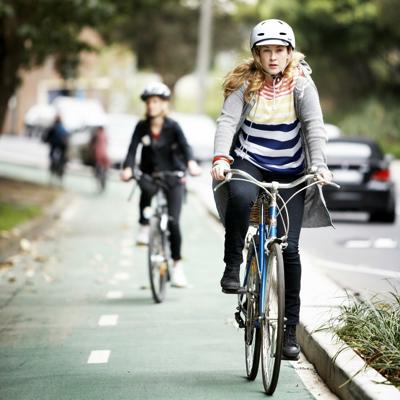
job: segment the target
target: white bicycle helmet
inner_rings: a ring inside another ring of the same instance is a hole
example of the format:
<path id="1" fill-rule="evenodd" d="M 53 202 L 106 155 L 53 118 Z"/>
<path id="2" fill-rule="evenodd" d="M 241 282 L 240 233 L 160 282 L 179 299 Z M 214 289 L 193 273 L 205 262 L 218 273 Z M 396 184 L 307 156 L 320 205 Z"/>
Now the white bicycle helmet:
<path id="1" fill-rule="evenodd" d="M 169 99 L 171 95 L 171 92 L 169 88 L 164 84 L 160 82 L 153 82 L 145 87 L 145 88 L 140 96 L 140 98 L 144 101 L 148 98 L 152 96 L 156 96 L 161 98 L 164 99 Z"/>
<path id="2" fill-rule="evenodd" d="M 292 29 L 286 22 L 276 19 L 269 19 L 261 22 L 256 25 L 253 29 L 251 33 L 250 40 L 250 45 L 251 51 L 255 46 L 266 45 L 281 45 L 290 46 L 295 50 L 295 38 L 294 33 Z"/>

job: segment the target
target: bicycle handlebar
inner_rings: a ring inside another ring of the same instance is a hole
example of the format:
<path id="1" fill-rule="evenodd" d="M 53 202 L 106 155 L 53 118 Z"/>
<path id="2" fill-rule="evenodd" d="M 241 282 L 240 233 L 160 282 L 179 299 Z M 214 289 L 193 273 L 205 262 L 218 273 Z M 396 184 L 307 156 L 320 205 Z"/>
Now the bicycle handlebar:
<path id="1" fill-rule="evenodd" d="M 301 177 L 290 183 L 281 183 L 276 181 L 268 182 L 263 182 L 259 181 L 252 176 L 246 172 L 239 169 L 232 169 L 226 172 L 226 177 L 224 181 L 223 181 L 214 188 L 214 191 L 218 190 L 222 185 L 230 181 L 234 174 L 239 175 L 245 178 L 256 185 L 265 189 L 275 189 L 275 190 L 292 188 L 297 186 L 311 178 L 320 183 L 324 183 L 340 189 L 339 185 L 333 182 L 328 182 L 319 178 L 317 173 L 307 174 Z"/>

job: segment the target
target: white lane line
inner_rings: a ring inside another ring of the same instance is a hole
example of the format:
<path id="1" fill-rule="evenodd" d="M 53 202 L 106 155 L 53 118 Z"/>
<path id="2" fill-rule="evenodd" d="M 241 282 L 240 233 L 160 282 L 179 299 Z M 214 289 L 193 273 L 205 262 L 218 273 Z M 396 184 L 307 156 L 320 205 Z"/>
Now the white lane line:
<path id="1" fill-rule="evenodd" d="M 130 248 L 122 248 L 120 252 L 121 256 L 127 256 L 129 257 L 133 255 L 133 250 Z"/>
<path id="2" fill-rule="evenodd" d="M 125 239 L 124 238 L 121 242 L 121 246 L 122 248 L 126 247 L 124 248 L 129 248 L 134 246 L 134 242 L 133 239 L 129 238 Z"/>
<path id="3" fill-rule="evenodd" d="M 398 247 L 398 242 L 390 238 L 378 238 L 374 240 L 366 239 L 359 239 L 349 240 L 344 243 L 344 247 L 348 248 L 357 249 L 377 248 L 380 249 L 393 249 Z"/>
<path id="4" fill-rule="evenodd" d="M 319 259 L 318 258 L 316 263 L 321 265 L 326 268 L 339 270 L 352 272 L 363 273 L 371 275 L 375 275 L 389 278 L 393 278 L 400 279 L 400 272 L 389 270 L 374 268 L 366 266 L 360 265 L 353 265 L 345 264 Z"/>
<path id="5" fill-rule="evenodd" d="M 111 352 L 110 350 L 93 350 L 90 354 L 87 363 L 90 364 L 101 364 L 108 363 L 108 362 Z"/>
<path id="6" fill-rule="evenodd" d="M 361 249 L 368 248 L 372 247 L 372 241 L 370 240 L 349 240 L 345 242 L 345 247 L 348 248 L 354 248 Z"/>
<path id="7" fill-rule="evenodd" d="M 123 292 L 121 291 L 109 291 L 108 293 L 107 291 L 106 298 L 109 299 L 121 299 L 123 296 Z"/>
<path id="8" fill-rule="evenodd" d="M 119 316 L 116 314 L 112 314 L 114 315 L 104 315 L 100 316 L 98 323 L 98 325 L 103 327 L 106 326 L 116 326 L 118 322 Z"/>
<path id="9" fill-rule="evenodd" d="M 114 279 L 118 281 L 126 281 L 130 279 L 130 274 L 125 272 L 118 272 L 114 274 Z"/>
<path id="10" fill-rule="evenodd" d="M 390 238 L 379 238 L 374 241 L 374 247 L 377 248 L 383 248 L 392 249 L 397 247 L 398 245 L 397 241 Z"/>
<path id="11" fill-rule="evenodd" d="M 120 259 L 119 265 L 122 267 L 130 267 L 132 265 L 132 261 L 131 261 L 127 259 L 122 259 L 121 261 Z"/>

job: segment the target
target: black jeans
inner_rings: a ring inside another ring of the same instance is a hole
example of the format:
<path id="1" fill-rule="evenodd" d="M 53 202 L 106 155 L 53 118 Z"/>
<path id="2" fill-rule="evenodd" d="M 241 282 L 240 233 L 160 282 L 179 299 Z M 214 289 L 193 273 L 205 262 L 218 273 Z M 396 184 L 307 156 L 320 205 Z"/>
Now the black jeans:
<path id="1" fill-rule="evenodd" d="M 182 241 L 179 221 L 183 202 L 185 185 L 181 183 L 176 183 L 178 184 L 169 187 L 164 191 L 166 195 L 168 206 L 168 212 L 170 217 L 169 225 L 171 249 L 171 258 L 176 261 L 181 259 L 181 245 Z M 139 223 L 143 225 L 149 225 L 149 220 L 145 218 L 143 211 L 145 208 L 151 205 L 152 195 L 147 192 L 142 190 L 141 192 L 139 204 L 139 210 L 140 214 Z"/>
<path id="2" fill-rule="evenodd" d="M 241 181 L 230 181 L 229 186 L 229 197 L 227 205 L 225 224 L 225 249 L 224 260 L 227 265 L 237 266 L 243 263 L 242 253 L 249 224 L 250 210 L 259 193 L 259 188 L 253 184 Z M 290 219 L 290 224 L 288 236 L 288 246 L 283 251 L 285 278 L 285 315 L 288 325 L 299 323 L 300 298 L 301 265 L 299 251 L 299 240 L 304 208 L 305 190 L 293 198 L 287 206 Z M 291 182 L 299 177 L 267 172 L 257 167 L 246 160 L 237 159 L 232 163 L 232 168 L 241 169 L 261 181 L 270 181 L 274 180 L 285 183 Z M 301 187 L 281 190 L 280 194 L 285 201 Z M 284 234 L 281 218 L 278 216 L 278 237 Z"/>

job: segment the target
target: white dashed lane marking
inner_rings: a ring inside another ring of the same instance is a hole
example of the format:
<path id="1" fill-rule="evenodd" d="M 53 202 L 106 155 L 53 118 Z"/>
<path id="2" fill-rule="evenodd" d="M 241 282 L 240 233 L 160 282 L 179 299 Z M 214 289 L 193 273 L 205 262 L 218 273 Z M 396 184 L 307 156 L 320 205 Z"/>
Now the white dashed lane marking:
<path id="1" fill-rule="evenodd" d="M 116 326 L 118 322 L 119 316 L 115 314 L 111 315 L 103 315 L 99 318 L 98 325 L 102 327 L 109 326 Z"/>
<path id="2" fill-rule="evenodd" d="M 108 363 L 108 362 L 111 352 L 110 350 L 93 350 L 90 354 L 87 363 L 90 364 L 101 364 Z"/>
<path id="3" fill-rule="evenodd" d="M 123 267 L 128 267 L 132 266 L 133 263 L 131 263 L 133 262 L 127 259 L 122 259 L 119 263 L 120 266 Z"/>
<path id="4" fill-rule="evenodd" d="M 398 242 L 390 238 L 379 238 L 374 240 L 368 239 L 361 239 L 349 240 L 344 242 L 344 247 L 348 248 L 357 249 L 365 249 L 369 248 L 384 249 L 394 249 L 398 247 Z"/>
<path id="5" fill-rule="evenodd" d="M 122 257 L 123 256 L 129 256 L 127 257 L 133 256 L 133 250 L 130 248 L 124 248 L 126 247 L 122 248 L 120 253 Z"/>
<path id="6" fill-rule="evenodd" d="M 107 291 L 106 298 L 109 299 L 121 299 L 123 296 L 123 292 L 121 291 L 109 291 L 108 293 Z"/>
<path id="7" fill-rule="evenodd" d="M 323 260 L 321 259 L 317 259 L 318 264 L 326 268 L 345 271 L 351 272 L 362 273 L 370 275 L 383 276 L 381 277 L 400 279 L 400 272 L 394 271 L 396 270 L 377 269 L 370 267 L 362 265 L 352 265 Z"/>
<path id="8" fill-rule="evenodd" d="M 118 281 L 126 281 L 130 279 L 130 274 L 125 272 L 118 272 L 114 275 L 114 279 Z"/>
<path id="9" fill-rule="evenodd" d="M 121 243 L 121 247 L 124 248 L 130 248 L 134 246 L 134 243 L 132 239 L 130 238 L 126 238 L 128 239 L 123 239 Z"/>

